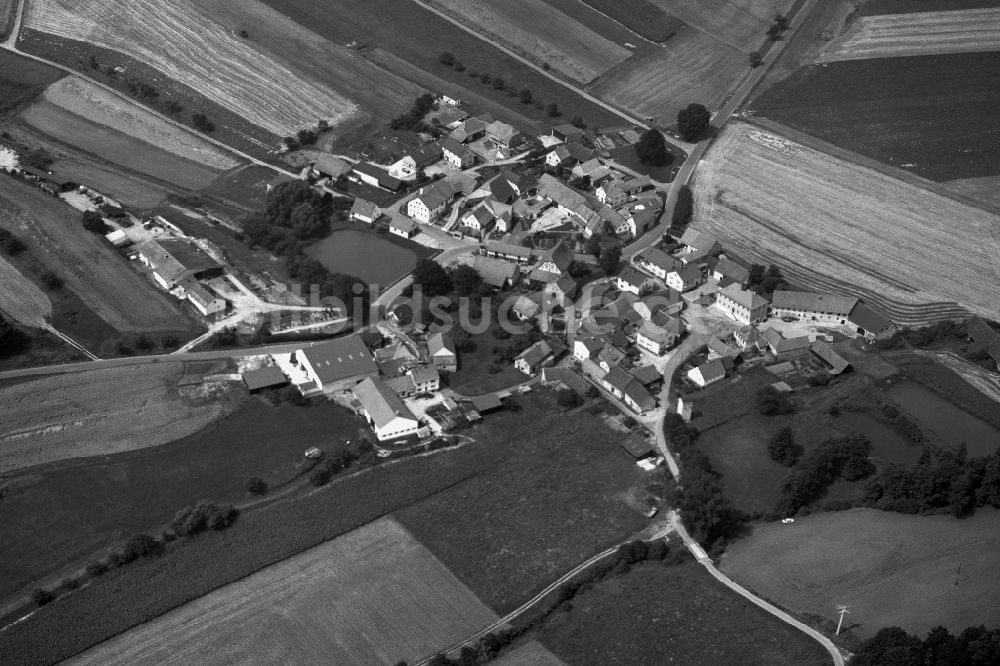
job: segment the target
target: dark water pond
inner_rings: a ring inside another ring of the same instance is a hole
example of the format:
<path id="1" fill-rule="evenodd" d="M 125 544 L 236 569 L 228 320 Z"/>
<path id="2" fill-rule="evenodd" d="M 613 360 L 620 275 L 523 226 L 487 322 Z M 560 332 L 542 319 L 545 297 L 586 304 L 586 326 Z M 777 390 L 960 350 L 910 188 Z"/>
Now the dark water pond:
<path id="1" fill-rule="evenodd" d="M 923 445 L 911 441 L 892 428 L 869 414 L 849 412 L 841 415 L 838 419 L 839 424 L 856 433 L 866 436 L 872 444 L 873 456 L 881 462 L 896 464 L 909 465 L 915 463 L 919 458 L 923 449 Z"/>
<path id="2" fill-rule="evenodd" d="M 916 382 L 906 381 L 891 386 L 886 392 L 898 404 L 922 427 L 935 433 L 950 446 L 957 447 L 964 442 L 970 456 L 983 456 L 992 454 L 1000 445 L 1000 431 L 985 421 L 967 412 Z"/>
<path id="3" fill-rule="evenodd" d="M 325 238 L 306 249 L 307 254 L 321 262 L 328 270 L 355 276 L 370 284 L 377 284 L 385 287 L 413 269 L 418 258 L 415 252 L 369 232 L 347 229 L 333 232 Z"/>

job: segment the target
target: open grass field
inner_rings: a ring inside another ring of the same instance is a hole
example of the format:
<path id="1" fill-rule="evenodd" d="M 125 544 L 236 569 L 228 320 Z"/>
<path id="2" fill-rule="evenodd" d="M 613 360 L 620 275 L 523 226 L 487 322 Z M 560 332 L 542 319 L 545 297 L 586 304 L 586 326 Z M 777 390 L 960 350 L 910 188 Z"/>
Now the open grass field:
<path id="1" fill-rule="evenodd" d="M 886 175 L 818 151 L 747 124 L 729 124 L 704 159 L 695 186 L 696 227 L 719 236 L 724 245 L 738 249 L 739 255 L 758 262 L 779 264 L 792 281 L 808 289 L 825 281 L 825 289 L 844 288 L 905 317 L 909 306 L 925 303 L 952 302 L 987 316 L 995 312 L 1000 292 L 1000 271 L 994 262 L 1000 245 L 1000 217 Z M 925 315 L 917 308 L 908 315 L 914 319 Z"/>
<path id="2" fill-rule="evenodd" d="M 189 132 L 167 122 L 142 108 L 124 101 L 117 95 L 76 76 L 65 77 L 48 88 L 43 97 L 47 102 L 68 112 L 155 146 L 164 151 L 214 169 L 225 170 L 236 167 L 242 162 L 233 155 Z"/>
<path id="3" fill-rule="evenodd" d="M 513 609 L 545 584 L 597 552 L 643 528 L 647 520 L 624 500 L 628 490 L 643 474 L 618 444 L 622 435 L 607 428 L 599 418 L 585 412 L 563 417 L 553 412 L 554 396 L 548 390 L 520 398 L 524 408 L 517 412 L 506 411 L 487 416 L 482 424 L 467 432 L 497 456 L 490 469 L 400 512 L 395 516 L 489 606 L 501 614 Z"/>
<path id="4" fill-rule="evenodd" d="M 546 63 L 555 71 L 578 83 L 588 83 L 605 71 L 632 55 L 632 51 L 620 44 L 616 44 L 541 0 L 525 0 L 515 3 L 498 0 L 432 0 L 431 4 L 487 36 L 502 43 L 512 50 L 540 64 Z"/>
<path id="5" fill-rule="evenodd" d="M 756 527 L 752 535 L 729 546 L 721 561 L 721 569 L 739 583 L 793 612 L 834 618 L 835 604 L 850 604 L 851 612 L 844 623 L 857 635 L 866 639 L 884 626 L 898 625 L 910 633 L 923 634 L 939 623 L 955 633 L 974 625 L 996 626 L 1000 621 L 1000 583 L 995 574 L 1000 558 L 1000 511 L 981 509 L 972 517 L 959 520 L 949 516 L 913 516 L 868 509 L 854 509 L 843 512 L 814 514 L 787 525 L 776 523 Z"/>
<path id="6" fill-rule="evenodd" d="M 996 0 L 869 0 L 861 4 L 858 12 L 859 16 L 872 16 L 886 14 L 899 14 L 983 8 L 1000 6 L 1000 1 Z"/>
<path id="7" fill-rule="evenodd" d="M 581 0 L 597 11 L 618 22 L 644 39 L 658 43 L 667 41 L 682 24 L 681 21 L 662 10 L 657 3 L 646 0 L 632 0 L 626 3 L 619 2 L 615 0 Z"/>
<path id="8" fill-rule="evenodd" d="M 84 354 L 49 331 L 28 326 L 15 324 L 15 329 L 19 330 L 27 340 L 26 349 L 16 355 L 0 358 L 0 371 L 39 367 L 88 360 Z M 11 382 L 12 385 L 20 382 Z"/>
<path id="9" fill-rule="evenodd" d="M 255 399 L 240 404 L 242 393 L 231 390 L 229 395 L 217 398 L 198 415 L 200 422 L 169 427 L 177 438 L 163 445 L 107 456 L 62 462 L 5 476 L 4 512 L 0 522 L 11 536 L 0 547 L 4 564 L 0 578 L 0 593 L 9 593 L 138 531 L 160 532 L 179 509 L 203 499 L 232 502 L 246 498 L 245 483 L 252 475 L 261 477 L 274 489 L 292 479 L 307 447 L 318 446 L 329 452 L 340 442 L 356 439 L 361 429 L 351 413 L 328 403 L 309 407 L 267 407 Z"/>
<path id="10" fill-rule="evenodd" d="M 177 383 L 185 373 L 185 363 L 179 362 L 119 367 L 50 376 L 0 389 L 0 473 L 71 458 L 113 454 L 161 445 L 197 431 L 227 411 L 227 401 L 198 397 L 193 389 L 178 390 Z M 224 393 L 233 393 L 235 389 L 227 388 Z"/>
<path id="11" fill-rule="evenodd" d="M 1000 213 L 1000 176 L 987 176 L 976 178 L 959 179 L 942 182 L 944 186 L 960 195 L 974 199 L 987 205 Z"/>
<path id="12" fill-rule="evenodd" d="M 237 34 L 238 27 L 218 24 L 192 0 L 182 0 L 167 7 L 152 0 L 131 1 L 107 0 L 81 5 L 70 0 L 30 0 L 23 20 L 26 27 L 65 38 L 89 42 L 130 55 L 148 64 L 244 117 L 249 121 L 280 136 L 291 133 L 298 128 L 314 125 L 318 119 L 324 118 L 334 125 L 349 119 L 356 111 L 356 105 L 338 92 L 309 76 L 300 75 L 277 60 L 258 50 Z"/>
<path id="13" fill-rule="evenodd" d="M 303 0 L 265 0 L 267 4 L 328 40 L 338 44 L 357 44 L 357 54 L 392 72 L 426 89 L 444 93 L 468 102 L 473 113 L 492 112 L 497 117 L 527 129 L 536 129 L 563 121 L 549 117 L 543 109 L 533 104 L 521 104 L 517 96 L 509 96 L 509 90 L 531 89 L 535 99 L 544 103 L 555 103 L 567 119 L 579 114 L 589 126 L 620 124 L 620 117 L 583 99 L 573 91 L 554 82 L 410 0 L 334 0 L 322 4 Z M 466 67 L 466 71 L 459 72 L 438 62 L 438 57 L 443 50 L 451 51 Z M 506 82 L 506 90 L 498 90 L 474 77 L 472 73 L 498 76 Z"/>
<path id="14" fill-rule="evenodd" d="M 139 561 L 113 571 L 4 630 L 0 646 L 0 663 L 47 664 L 57 662 L 250 574 L 448 488 L 476 474 L 487 473 L 500 450 L 474 445 L 386 463 L 343 477 L 322 488 L 311 488 L 274 502 L 267 502 L 242 511 L 236 523 L 226 530 L 171 544 L 165 557 Z M 323 441 L 330 440 L 332 428 L 322 430 Z M 283 425 L 293 425 L 298 421 L 287 419 Z M 234 462 L 241 463 L 238 451 Z M 307 445 L 304 439 L 294 445 Z"/>
<path id="15" fill-rule="evenodd" d="M 47 87 L 65 75 L 62 71 L 5 50 L 0 50 L 0 109 L 0 118 L 6 118 L 15 114 L 22 108 L 44 92 Z M 0 0 L 1 7 L 5 0 Z"/>
<path id="16" fill-rule="evenodd" d="M 657 561 L 633 566 L 629 572 L 603 580 L 573 598 L 571 610 L 552 616 L 536 634 L 542 643 L 569 664 L 737 664 L 813 666 L 830 663 L 830 657 L 817 642 L 762 610 L 715 581 L 703 568 L 692 562 L 667 566 Z"/>
<path id="17" fill-rule="evenodd" d="M 77 221 L 79 213 L 60 200 L 50 196 L 34 186 L 9 178 L 0 178 L 0 225 L 19 236 L 28 247 L 28 252 L 64 280 L 67 288 L 75 293 L 108 324 L 118 330 L 128 332 L 144 332 L 165 331 L 189 332 L 196 329 L 195 322 L 182 312 L 176 302 L 135 270 L 99 236 L 87 231 Z"/>
<path id="18" fill-rule="evenodd" d="M 52 303 L 46 294 L 15 267 L 0 255 L 0 282 L 4 286 L 0 292 L 0 310 L 13 319 L 24 324 L 39 327 L 45 326 L 46 320 L 52 315 Z"/>
<path id="19" fill-rule="evenodd" d="M 16 12 L 18 0 L 0 0 L 0 38 L 5 38 L 9 33 L 13 26 L 14 21 L 16 17 Z"/>
<path id="20" fill-rule="evenodd" d="M 156 146 L 80 116 L 44 100 L 39 100 L 23 112 L 20 117 L 30 127 L 62 144 L 95 156 L 101 160 L 173 185 L 194 190 L 199 189 L 221 175 L 221 171 L 181 157 Z M 89 177 L 85 175 L 81 179 L 81 183 L 98 189 L 98 185 Z"/>
<path id="21" fill-rule="evenodd" d="M 419 659 L 474 632 L 497 617 L 397 522 L 387 517 L 257 572 L 87 651 L 67 663 L 106 666 L 147 663 L 252 664 L 295 663 L 331 663 L 340 666 L 365 666 Z"/>
<path id="22" fill-rule="evenodd" d="M 843 60 L 943 54 L 963 52 L 994 51 L 1000 49 L 1000 7 L 966 10 L 871 16 L 858 18 L 845 34 L 827 46 L 817 61 L 828 62 Z"/>
<path id="23" fill-rule="evenodd" d="M 677 112 L 692 102 L 702 103 L 711 111 L 718 107 L 749 71 L 747 54 L 690 26 L 684 26 L 659 49 L 650 51 L 648 55 L 632 58 L 606 72 L 591 86 L 591 92 L 609 102 L 630 110 L 644 117 L 652 117 L 665 126 L 676 122 Z"/>
<path id="24" fill-rule="evenodd" d="M 1000 101 L 1000 52 L 992 52 L 845 61 L 802 67 L 752 103 L 753 113 L 790 126 L 828 142 L 935 181 L 1000 175 L 995 156 L 1000 150 L 1000 117 L 991 111 Z"/>
<path id="25" fill-rule="evenodd" d="M 773 21 L 775 14 L 785 14 L 792 4 L 792 0 L 649 0 L 686 24 L 742 51 L 748 52 L 754 50 L 765 38 L 766 29 Z"/>

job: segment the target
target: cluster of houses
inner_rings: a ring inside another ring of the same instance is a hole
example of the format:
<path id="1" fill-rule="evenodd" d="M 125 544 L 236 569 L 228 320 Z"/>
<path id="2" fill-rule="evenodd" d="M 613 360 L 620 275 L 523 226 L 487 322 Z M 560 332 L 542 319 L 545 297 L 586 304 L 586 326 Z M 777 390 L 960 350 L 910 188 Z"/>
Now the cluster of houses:
<path id="1" fill-rule="evenodd" d="M 206 280 L 223 276 L 225 268 L 190 240 L 178 238 L 163 238 L 145 241 L 137 246 L 133 256 L 149 269 L 155 281 L 163 288 L 178 298 L 189 301 L 203 316 L 207 317 L 226 311 L 229 305 L 228 301 L 208 284 Z"/>

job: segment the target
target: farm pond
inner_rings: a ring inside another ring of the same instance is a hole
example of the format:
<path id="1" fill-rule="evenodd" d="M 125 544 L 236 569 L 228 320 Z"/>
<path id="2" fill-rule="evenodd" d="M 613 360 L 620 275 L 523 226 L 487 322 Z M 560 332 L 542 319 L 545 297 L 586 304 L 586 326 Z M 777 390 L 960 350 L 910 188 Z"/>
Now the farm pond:
<path id="1" fill-rule="evenodd" d="M 351 229 L 342 229 L 334 232 L 306 249 L 306 253 L 320 262 L 330 271 L 356 276 L 370 285 L 376 284 L 384 288 L 413 269 L 418 257 L 417 253 L 393 241 L 368 232 Z"/>
<path id="2" fill-rule="evenodd" d="M 872 443 L 873 456 L 883 463 L 909 465 L 915 463 L 919 458 L 923 450 L 923 446 L 909 440 L 894 429 L 869 414 L 863 413 L 852 412 L 844 413 L 837 418 L 837 422 L 849 430 L 864 436 Z"/>
<path id="3" fill-rule="evenodd" d="M 957 447 L 964 442 L 970 456 L 983 456 L 992 454 L 1000 445 L 1000 432 L 988 423 L 955 405 L 927 388 L 913 381 L 903 381 L 888 388 L 886 392 L 890 397 L 913 417 L 920 426 L 937 434 L 948 446 Z"/>

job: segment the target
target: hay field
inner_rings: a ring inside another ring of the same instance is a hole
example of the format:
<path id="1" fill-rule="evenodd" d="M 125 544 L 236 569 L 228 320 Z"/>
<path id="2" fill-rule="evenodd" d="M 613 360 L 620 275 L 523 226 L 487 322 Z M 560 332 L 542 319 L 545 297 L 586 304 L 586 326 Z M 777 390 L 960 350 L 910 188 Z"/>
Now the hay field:
<path id="1" fill-rule="evenodd" d="M 752 535 L 728 547 L 720 563 L 722 571 L 750 589 L 795 613 L 814 613 L 827 618 L 834 617 L 835 604 L 850 604 L 852 613 L 846 620 L 861 637 L 870 637 L 882 627 L 896 625 L 912 633 L 923 634 L 939 623 L 956 633 L 968 626 L 1000 624 L 1000 581 L 994 573 L 1000 564 L 1000 512 L 982 508 L 973 517 L 959 520 L 949 516 L 913 516 L 868 509 L 855 509 L 843 512 L 814 514 L 787 525 L 777 523 L 756 527 Z"/>
<path id="2" fill-rule="evenodd" d="M 650 0 L 650 2 L 689 25 L 708 34 L 717 39 L 743 51 L 752 51 L 763 41 L 767 27 L 772 21 L 775 14 L 786 12 L 792 4 L 792 0 Z"/>
<path id="3" fill-rule="evenodd" d="M 126 260 L 109 246 L 104 238 L 85 230 L 81 224 L 69 223 L 79 219 L 79 212 L 35 187 L 10 178 L 0 178 L 0 225 L 21 238 L 33 257 L 65 280 L 66 287 L 73 292 L 105 322 L 122 332 L 188 331 L 195 328 L 194 321 L 179 308 L 177 301 L 155 287 L 152 282 L 130 266 Z"/>
<path id="4" fill-rule="evenodd" d="M 696 227 L 715 234 L 738 255 L 757 261 L 777 263 L 797 280 L 796 270 L 812 276 L 819 285 L 843 282 L 869 298 L 909 305 L 952 301 L 985 316 L 995 315 L 1000 296 L 1000 216 L 980 210 L 864 167 L 830 156 L 747 124 L 730 123 L 699 166 L 695 185 Z"/>
<path id="5" fill-rule="evenodd" d="M 0 255 L 0 310 L 10 317 L 23 324 L 39 327 L 43 327 L 53 311 L 51 302 L 46 294 L 5 259 Z"/>
<path id="6" fill-rule="evenodd" d="M 40 100 L 20 113 L 20 120 L 31 128 L 52 139 L 59 145 L 68 146 L 134 172 L 147 175 L 170 184 L 195 190 L 201 189 L 221 175 L 223 171 L 179 156 L 154 145 L 120 132 L 105 125 L 96 123 L 47 101 Z M 85 172 L 80 178 L 80 182 L 101 191 L 97 183 Z"/>
<path id="7" fill-rule="evenodd" d="M 280 136 L 291 134 L 293 129 L 314 125 L 321 117 L 334 126 L 356 115 L 356 105 L 336 91 L 310 77 L 301 76 L 277 60 L 261 52 L 235 34 L 236 27 L 218 24 L 192 0 L 178 0 L 166 4 L 152 0 L 97 0 L 83 4 L 72 0 L 30 0 L 23 15 L 25 27 L 67 38 L 88 42 L 127 54 L 152 66 L 250 121 Z"/>
<path id="8" fill-rule="evenodd" d="M 132 664 L 300 664 L 321 663 L 366 666 L 416 660 L 474 632 L 497 618 L 436 559 L 393 519 L 387 517 L 270 566 L 246 578 L 219 589 L 68 660 L 67 664 L 113 666 Z"/>
<path id="9" fill-rule="evenodd" d="M 827 46 L 818 58 L 817 62 L 969 52 L 993 51 L 1000 50 L 1000 7 L 953 11 L 931 12 L 861 17 L 840 37 Z"/>
<path id="10" fill-rule="evenodd" d="M 607 39 L 541 0 L 521 0 L 514 2 L 503 0 L 431 0 L 430 4 L 444 11 L 483 34 L 502 43 L 509 48 L 538 62 L 548 63 L 551 68 L 580 83 L 588 83 L 610 68 L 631 56 L 632 51 Z"/>
<path id="11" fill-rule="evenodd" d="M 0 388 L 0 473 L 63 459 L 118 453 L 161 445 L 197 431 L 224 413 L 223 402 L 213 399 L 196 398 L 185 389 L 185 396 L 179 394 L 176 383 L 184 373 L 184 363 L 179 362 L 126 366 L 52 376 Z"/>
<path id="12" fill-rule="evenodd" d="M 632 58 L 602 75 L 591 88 L 590 92 L 609 102 L 630 110 L 644 117 L 651 116 L 666 125 L 674 123 L 678 111 L 693 102 L 703 103 L 710 111 L 716 109 L 749 71 L 746 54 L 706 34 L 685 25 L 660 49 L 656 49 L 644 57 Z"/>
<path id="13" fill-rule="evenodd" d="M 165 151 L 216 169 L 227 170 L 240 164 L 240 160 L 231 154 L 204 140 L 191 132 L 171 124 L 140 107 L 123 101 L 119 96 L 76 76 L 68 76 L 51 85 L 41 97 L 54 105 L 97 124 L 103 125 L 129 136 L 154 145 Z"/>
<path id="14" fill-rule="evenodd" d="M 499 657 L 490 662 L 494 666 L 567 666 L 564 662 L 554 655 L 535 639 L 514 649 L 505 652 Z"/>

